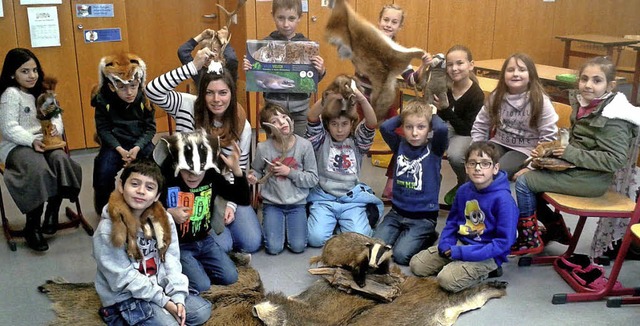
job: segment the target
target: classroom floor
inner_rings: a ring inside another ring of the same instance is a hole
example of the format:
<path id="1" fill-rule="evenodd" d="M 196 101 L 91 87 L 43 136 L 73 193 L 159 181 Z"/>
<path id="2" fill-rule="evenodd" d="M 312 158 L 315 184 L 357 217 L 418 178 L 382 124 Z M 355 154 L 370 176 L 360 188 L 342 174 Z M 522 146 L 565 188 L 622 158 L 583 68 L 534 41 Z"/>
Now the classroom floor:
<path id="1" fill-rule="evenodd" d="M 46 325 L 55 318 L 48 298 L 37 291 L 37 287 L 49 279 L 60 276 L 71 282 L 92 282 L 95 274 L 95 262 L 91 255 L 91 238 L 81 229 L 72 229 L 60 232 L 49 239 L 50 250 L 44 253 L 35 253 L 19 240 L 17 252 L 10 251 L 4 240 L 0 244 L 0 325 Z M 504 275 L 499 279 L 509 282 L 507 297 L 491 300 L 481 309 L 461 315 L 456 325 L 637 325 L 640 307 L 632 306 L 617 308 L 607 308 L 604 301 L 584 303 L 570 303 L 562 305 L 553 305 L 550 300 L 554 294 L 572 292 L 571 288 L 556 274 L 551 266 L 517 267 L 517 259 L 512 259 L 504 267 Z M 309 257 L 320 253 L 319 249 L 309 249 L 300 255 L 287 252 L 277 256 L 270 256 L 261 251 L 253 255 L 251 264 L 261 275 L 266 291 L 281 291 L 288 295 L 298 294 L 318 278 L 307 273 Z M 71 156 L 82 165 L 84 180 L 81 195 L 82 207 L 91 224 L 96 227 L 98 220 L 93 210 L 91 185 L 93 160 L 97 152 L 93 150 L 74 151 Z M 365 161 L 362 173 L 363 180 L 380 195 L 385 182 L 384 169 L 372 166 L 369 159 Z M 626 261 L 619 279 L 623 284 L 640 286 L 640 261 Z M 2 181 L 3 197 L 9 218 L 16 225 L 24 224 L 24 216 L 18 212 Z M 587 253 L 595 225 L 594 220 L 589 220 L 576 252 Z M 455 178 L 448 164 L 443 162 L 441 198 L 451 187 Z M 549 253 L 558 253 L 564 250 L 564 246 L 553 243 L 545 249 Z M 438 230 L 442 229 L 446 215 L 444 211 L 438 221 Z M 567 222 L 573 226 L 577 218 L 568 216 Z"/>

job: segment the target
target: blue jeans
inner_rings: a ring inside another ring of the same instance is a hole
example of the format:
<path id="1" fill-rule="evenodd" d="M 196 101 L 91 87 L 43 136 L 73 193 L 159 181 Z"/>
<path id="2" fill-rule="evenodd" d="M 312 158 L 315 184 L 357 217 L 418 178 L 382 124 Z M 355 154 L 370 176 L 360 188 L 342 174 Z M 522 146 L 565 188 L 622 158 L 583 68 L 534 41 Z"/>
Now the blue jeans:
<path id="1" fill-rule="evenodd" d="M 519 217 L 528 217 L 533 215 L 536 211 L 537 203 L 536 198 L 536 194 L 532 191 L 529 188 L 526 180 L 525 175 L 520 175 L 516 180 L 515 184 L 515 188 L 517 203 L 520 213 Z"/>
<path id="2" fill-rule="evenodd" d="M 407 218 L 400 215 L 392 208 L 377 227 L 373 237 L 381 239 L 386 243 L 393 246 L 393 257 L 395 262 L 401 265 L 408 265 L 411 258 L 423 248 L 428 237 L 435 233 L 436 221 L 427 218 L 419 219 Z"/>
<path id="3" fill-rule="evenodd" d="M 180 261 L 182 265 L 182 273 L 188 277 L 190 288 L 194 289 L 199 292 L 207 291 L 212 284 L 221 285 L 228 285 L 237 282 L 238 278 L 238 272 L 235 265 L 228 255 L 216 242 L 213 237 L 209 236 L 201 240 L 189 243 L 180 243 Z"/>
<path id="4" fill-rule="evenodd" d="M 134 298 L 131 298 L 108 307 L 100 308 L 100 314 L 104 322 L 110 326 L 118 326 L 135 325 L 139 326 L 178 325 L 176 319 L 165 309 L 154 303 Z M 186 320 L 186 325 L 199 325 L 203 324 L 210 318 L 212 304 L 206 300 L 196 295 L 188 295 L 185 300 Z"/>
<path id="5" fill-rule="evenodd" d="M 308 232 L 309 236 L 308 243 L 310 247 L 322 247 L 327 240 L 331 237 L 337 225 L 340 232 L 356 232 L 364 235 L 371 236 L 372 230 L 366 212 L 366 204 L 362 203 L 347 203 L 323 201 L 321 202 L 313 202 L 310 206 L 308 225 Z"/>
<path id="6" fill-rule="evenodd" d="M 234 251 L 246 253 L 253 253 L 259 250 L 262 244 L 262 232 L 261 227 L 254 209 L 250 205 L 242 206 L 238 205 L 236 211 L 234 221 L 225 227 L 222 233 L 217 235 L 212 232 L 212 235 L 218 245 L 226 252 Z"/>
<path id="7" fill-rule="evenodd" d="M 100 216 L 103 206 L 107 204 L 110 194 L 115 188 L 115 178 L 118 172 L 122 169 L 123 165 L 122 156 L 113 148 L 108 148 L 103 145 L 94 160 L 93 180 L 94 196 L 94 203 L 95 209 L 99 216 Z M 137 158 L 147 158 L 151 156 L 155 145 L 151 142 L 138 152 Z M 123 144 L 122 147 L 129 151 L 133 146 Z"/>
<path id="8" fill-rule="evenodd" d="M 305 205 L 283 205 L 263 204 L 263 232 L 265 240 L 265 251 L 269 254 L 275 255 L 280 253 L 284 250 L 285 238 L 288 249 L 295 253 L 300 253 L 304 251 L 307 243 L 307 218 Z"/>

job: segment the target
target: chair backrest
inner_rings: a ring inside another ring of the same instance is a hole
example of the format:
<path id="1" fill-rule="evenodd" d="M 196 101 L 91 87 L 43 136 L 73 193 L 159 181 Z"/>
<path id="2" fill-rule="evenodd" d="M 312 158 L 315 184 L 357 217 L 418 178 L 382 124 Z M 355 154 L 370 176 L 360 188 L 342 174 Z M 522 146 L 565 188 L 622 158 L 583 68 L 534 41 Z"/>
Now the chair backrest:
<path id="1" fill-rule="evenodd" d="M 552 102 L 553 105 L 555 110 L 559 117 L 559 119 L 557 123 L 558 128 L 570 128 L 571 126 L 570 118 L 572 110 L 571 106 L 567 104 L 558 102 Z"/>

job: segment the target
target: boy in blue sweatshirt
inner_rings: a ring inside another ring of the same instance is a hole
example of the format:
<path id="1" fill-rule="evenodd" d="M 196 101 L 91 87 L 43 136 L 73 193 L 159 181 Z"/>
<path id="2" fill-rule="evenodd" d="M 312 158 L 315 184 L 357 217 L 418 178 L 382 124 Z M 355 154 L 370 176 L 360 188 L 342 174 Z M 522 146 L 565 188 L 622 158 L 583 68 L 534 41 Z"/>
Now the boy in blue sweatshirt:
<path id="1" fill-rule="evenodd" d="M 438 244 L 420 252 L 413 257 L 410 262 L 411 271 L 418 276 L 430 276 L 436 274 L 438 282 L 443 289 L 453 292 L 458 292 L 479 283 L 489 277 L 490 273 L 498 269 L 507 259 L 511 245 L 515 242 L 517 222 L 519 211 L 510 191 L 509 182 L 504 171 L 499 170 L 499 152 L 490 142 L 476 142 L 471 145 L 465 154 L 465 169 L 469 180 L 459 188 Z"/>
<path id="2" fill-rule="evenodd" d="M 439 209 L 438 197 L 440 186 L 440 178 L 442 157 L 448 146 L 447 126 L 435 112 L 435 107 L 422 101 L 412 100 L 405 105 L 399 116 L 388 119 L 380 127 L 380 131 L 383 138 L 396 155 L 395 168 L 393 180 L 393 189 L 392 208 L 376 228 L 374 236 L 393 246 L 393 258 L 396 263 L 403 265 L 408 265 L 411 257 L 423 249 L 431 246 L 437 238 L 437 234 L 435 230 Z M 405 137 L 397 135 L 394 130 L 401 126 Z"/>

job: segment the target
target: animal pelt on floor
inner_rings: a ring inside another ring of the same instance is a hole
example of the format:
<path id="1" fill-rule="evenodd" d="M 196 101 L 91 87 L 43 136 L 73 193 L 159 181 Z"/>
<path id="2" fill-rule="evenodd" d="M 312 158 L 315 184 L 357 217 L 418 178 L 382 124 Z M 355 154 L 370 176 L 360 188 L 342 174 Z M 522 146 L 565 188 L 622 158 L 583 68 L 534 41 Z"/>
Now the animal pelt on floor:
<path id="1" fill-rule="evenodd" d="M 239 266 L 239 281 L 230 286 L 214 286 L 209 290 L 200 294 L 212 303 L 212 316 L 205 325 L 245 326 L 274 325 L 337 325 L 425 325 L 452 325 L 461 313 L 482 307 L 490 299 L 506 295 L 506 282 L 488 282 L 457 293 L 451 293 L 441 289 L 434 278 L 420 278 L 409 275 L 401 287 L 403 293 L 392 302 L 385 304 L 359 295 L 349 294 L 334 287 L 324 280 L 318 280 L 298 296 L 288 297 L 278 291 L 265 294 L 258 272 L 249 266 Z M 50 280 L 38 288 L 53 301 L 52 307 L 58 317 L 50 325 L 104 325 L 97 312 L 100 305 L 93 283 L 68 283 L 59 280 L 55 281 Z"/>
<path id="2" fill-rule="evenodd" d="M 318 281 L 298 296 L 287 298 L 282 294 L 273 293 L 267 294 L 267 300 L 254 307 L 254 314 L 268 326 L 274 325 L 359 325 L 363 326 L 378 325 L 404 325 L 419 326 L 452 325 L 461 313 L 480 308 L 491 298 L 498 298 L 506 295 L 506 282 L 492 281 L 453 294 L 442 289 L 434 277 L 424 278 L 409 276 L 402 286 L 403 293 L 390 303 L 382 305 L 376 301 L 341 291 L 322 281 Z"/>
<path id="3" fill-rule="evenodd" d="M 239 276 L 237 283 L 226 286 L 213 286 L 207 291 L 201 293 L 202 297 L 212 302 L 212 316 L 205 325 L 210 326 L 214 325 L 241 326 L 263 325 L 261 321 L 252 316 L 252 306 L 265 298 L 262 282 L 257 271 L 249 266 L 238 266 Z M 93 283 L 68 283 L 61 279 L 49 280 L 44 284 L 38 287 L 39 291 L 47 295 L 52 302 L 52 307 L 57 317 L 50 325 L 58 326 L 77 325 L 89 326 L 94 325 L 104 325 L 98 313 L 101 304 Z"/>
<path id="4" fill-rule="evenodd" d="M 368 77 L 372 86 L 371 102 L 379 122 L 384 120 L 391 105 L 396 97 L 395 85 L 397 76 L 401 74 L 408 66 L 412 59 L 419 59 L 425 54 L 424 50 L 417 48 L 406 48 L 396 43 L 385 35 L 376 27 L 364 18 L 359 15 L 343 0 L 335 0 L 326 27 L 326 37 L 329 43 L 336 46 L 340 57 L 344 59 L 350 59 L 359 73 Z"/>

